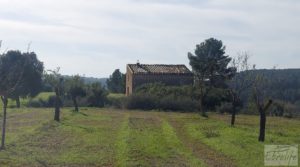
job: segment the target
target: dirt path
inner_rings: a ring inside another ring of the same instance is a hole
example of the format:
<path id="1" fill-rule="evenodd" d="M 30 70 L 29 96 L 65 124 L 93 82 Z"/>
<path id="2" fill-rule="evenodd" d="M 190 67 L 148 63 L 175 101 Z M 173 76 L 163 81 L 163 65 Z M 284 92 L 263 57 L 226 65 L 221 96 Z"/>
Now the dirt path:
<path id="1" fill-rule="evenodd" d="M 178 137 L 182 142 L 185 146 L 192 150 L 193 154 L 197 157 L 205 162 L 208 166 L 215 167 L 235 167 L 234 162 L 228 157 L 212 149 L 208 146 L 202 143 L 198 140 L 193 139 L 188 135 L 184 126 L 185 125 L 184 121 L 179 118 L 166 117 L 171 126 L 174 128 Z"/>

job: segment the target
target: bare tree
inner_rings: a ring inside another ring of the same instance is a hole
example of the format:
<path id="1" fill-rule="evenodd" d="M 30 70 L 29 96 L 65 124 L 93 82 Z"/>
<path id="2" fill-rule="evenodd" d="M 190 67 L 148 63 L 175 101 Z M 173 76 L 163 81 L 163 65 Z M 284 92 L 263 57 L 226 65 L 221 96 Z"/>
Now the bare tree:
<path id="1" fill-rule="evenodd" d="M 232 59 L 231 66 L 236 69 L 236 72 L 235 77 L 233 77 L 229 84 L 229 90 L 231 98 L 232 106 L 231 126 L 234 126 L 238 106 L 242 104 L 241 97 L 242 93 L 243 93 L 248 90 L 253 84 L 254 83 L 253 78 L 253 74 L 251 70 L 251 64 L 250 66 L 249 61 L 250 55 L 246 52 L 240 52 L 242 53 L 238 53 L 238 55 L 236 58 Z"/>
<path id="2" fill-rule="evenodd" d="M 253 88 L 253 96 L 255 103 L 255 104 L 260 115 L 260 129 L 259 134 L 258 141 L 263 142 L 265 141 L 265 129 L 267 120 L 266 116 L 266 112 L 269 108 L 273 102 L 272 99 L 266 100 L 269 97 L 266 97 L 266 87 L 268 80 L 264 77 L 262 73 L 261 73 L 256 76 Z"/>

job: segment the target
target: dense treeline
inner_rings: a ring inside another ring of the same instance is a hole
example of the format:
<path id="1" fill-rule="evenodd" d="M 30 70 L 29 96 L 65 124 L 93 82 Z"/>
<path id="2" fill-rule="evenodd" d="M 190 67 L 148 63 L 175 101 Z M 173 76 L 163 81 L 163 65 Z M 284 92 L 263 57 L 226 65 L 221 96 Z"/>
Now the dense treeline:
<path id="1" fill-rule="evenodd" d="M 300 69 L 271 69 L 269 70 L 266 69 L 262 70 L 257 70 L 253 71 L 255 77 L 258 74 L 262 75 L 268 80 L 266 88 L 268 88 L 264 91 L 266 91 L 267 96 L 273 97 L 275 99 L 295 104 L 300 103 Z"/>
<path id="2" fill-rule="evenodd" d="M 62 93 L 59 102 L 59 106 L 64 107 L 74 107 L 74 111 L 79 111 L 79 107 L 103 107 L 108 104 L 107 98 L 108 92 L 106 88 L 99 82 L 85 83 L 84 78 L 78 75 L 74 76 L 68 77 L 61 76 L 62 83 L 61 85 Z M 26 106 L 30 107 L 55 107 L 56 102 L 55 101 L 55 95 L 51 95 L 45 99 L 46 98 L 38 98 L 30 99 Z M 44 82 L 45 85 L 54 85 L 49 83 L 46 78 Z M 52 92 L 55 92 L 55 87 L 49 90 Z"/>

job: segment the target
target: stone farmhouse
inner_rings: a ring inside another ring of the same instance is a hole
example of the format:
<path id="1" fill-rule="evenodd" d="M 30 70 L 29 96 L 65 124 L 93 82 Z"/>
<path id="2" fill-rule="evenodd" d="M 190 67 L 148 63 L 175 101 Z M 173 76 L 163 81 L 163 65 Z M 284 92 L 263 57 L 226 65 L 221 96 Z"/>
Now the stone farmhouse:
<path id="1" fill-rule="evenodd" d="M 156 64 L 143 64 L 138 63 L 134 64 L 127 64 L 126 75 L 126 94 L 127 96 L 133 93 L 136 88 L 144 84 L 157 82 L 162 83 L 166 85 L 173 86 L 188 85 L 192 85 L 194 81 L 193 73 L 184 65 L 178 65 Z"/>

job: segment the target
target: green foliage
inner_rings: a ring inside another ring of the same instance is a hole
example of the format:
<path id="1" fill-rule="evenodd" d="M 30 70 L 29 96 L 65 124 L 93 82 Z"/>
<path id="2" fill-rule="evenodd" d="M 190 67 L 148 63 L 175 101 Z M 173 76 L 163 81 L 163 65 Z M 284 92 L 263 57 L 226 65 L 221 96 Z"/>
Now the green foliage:
<path id="1" fill-rule="evenodd" d="M 110 92 L 113 93 L 125 93 L 125 90 L 126 78 L 125 74 L 122 74 L 119 69 L 116 69 L 106 82 L 107 83 L 107 87 Z"/>
<path id="2" fill-rule="evenodd" d="M 223 103 L 221 102 L 226 102 L 230 101 L 230 97 L 228 97 L 228 94 L 226 89 L 219 88 L 216 88 L 212 89 L 208 92 L 203 100 L 203 104 L 205 108 L 210 110 L 214 110 L 219 106 Z"/>
<path id="3" fill-rule="evenodd" d="M 276 103 L 276 101 L 277 101 L 281 103 L 290 103 L 294 105 L 298 105 L 297 104 L 298 99 L 300 99 L 300 70 L 298 69 L 273 69 L 269 70 L 263 69 L 265 70 L 249 70 L 247 73 L 243 72 L 237 74 L 236 77 L 243 78 L 247 76 L 251 79 L 247 79 L 247 83 L 245 84 L 252 84 L 249 82 L 253 82 L 254 79 L 255 81 L 255 76 L 260 75 L 264 77 L 267 82 L 264 83 L 264 87 L 263 92 L 264 90 L 265 97 L 272 97 Z M 251 103 L 252 93 L 252 89 L 253 88 L 249 87 L 245 89 L 241 95 L 241 99 L 247 106 L 247 103 Z"/>
<path id="4" fill-rule="evenodd" d="M 42 87 L 42 77 L 44 66 L 43 68 L 43 63 L 38 60 L 36 55 L 34 52 L 28 53 L 22 53 L 19 51 L 8 51 L 8 52 L 0 56 L 0 91 L 2 95 L 9 97 L 15 97 L 20 96 L 24 97 L 29 96 L 34 96 L 38 94 Z"/>
<path id="5" fill-rule="evenodd" d="M 200 102 L 200 106 L 199 108 L 203 115 L 205 115 L 204 112 L 208 109 L 214 108 L 217 105 L 221 104 L 220 100 L 223 99 L 215 96 L 218 91 L 213 89 L 223 89 L 227 88 L 226 80 L 230 79 L 234 76 L 236 72 L 236 68 L 232 67 L 228 67 L 229 62 L 230 64 L 231 58 L 225 54 L 225 48 L 221 40 L 213 39 L 215 38 L 211 38 L 206 40 L 198 45 L 196 45 L 196 48 L 193 54 L 189 52 L 188 55 L 189 62 L 192 68 L 193 72 L 195 76 L 195 86 L 199 89 L 198 93 L 196 97 Z"/>
<path id="6" fill-rule="evenodd" d="M 86 96 L 86 94 L 85 85 L 83 80 L 79 75 L 75 75 L 70 78 L 66 79 L 65 83 L 66 91 L 67 95 L 71 97 L 72 98 L 82 97 Z"/>
<path id="7" fill-rule="evenodd" d="M 127 98 L 125 103 L 125 107 L 129 109 L 139 109 L 148 110 L 157 109 L 161 110 L 182 111 L 193 111 L 197 110 L 198 106 L 198 102 L 192 98 L 193 96 L 194 88 L 190 86 L 166 86 L 160 83 L 152 83 L 150 84 L 146 84 L 136 89 L 135 93 Z"/>
<path id="8" fill-rule="evenodd" d="M 104 106 L 107 102 L 107 97 L 108 93 L 106 89 L 99 83 L 94 83 L 90 85 L 88 85 L 88 94 L 87 98 L 88 106 L 93 107 L 104 107 Z"/>
<path id="9" fill-rule="evenodd" d="M 86 94 L 85 85 L 83 80 L 79 75 L 75 75 L 70 78 L 69 77 L 66 81 L 66 89 L 68 97 L 73 101 L 73 104 L 75 108 L 76 113 L 77 112 L 79 111 L 78 104 L 78 97 L 82 97 L 86 96 Z"/>
<path id="10" fill-rule="evenodd" d="M 110 93 L 107 97 L 107 98 L 109 105 L 117 108 L 125 108 L 125 106 L 126 96 L 123 94 L 114 94 Z"/>
<path id="11" fill-rule="evenodd" d="M 157 97 L 149 94 L 133 94 L 127 98 L 126 101 L 125 107 L 128 109 L 136 109 L 149 110 L 156 109 L 157 107 L 158 101 Z"/>
<path id="12" fill-rule="evenodd" d="M 232 103 L 226 102 L 222 103 L 218 108 L 217 106 L 217 111 L 223 114 L 226 113 L 232 113 L 233 109 Z"/>
<path id="13" fill-rule="evenodd" d="M 198 82 L 203 85 L 207 80 L 211 86 L 218 87 L 224 87 L 226 86 L 225 81 L 227 79 L 231 77 L 232 77 L 235 72 L 235 68 L 229 68 L 227 67 L 231 59 L 230 57 L 225 55 L 225 45 L 224 47 L 222 41 L 212 38 L 210 38 L 198 45 L 196 45 L 196 48 L 194 54 L 193 54 L 189 52 L 188 55 L 189 61 L 194 73 L 197 78 Z"/>
<path id="14" fill-rule="evenodd" d="M 64 77 L 59 73 L 60 69 L 61 68 L 58 68 L 54 70 L 49 70 L 47 71 L 49 72 L 44 74 L 45 80 L 45 82 L 51 86 L 52 87 L 52 91 L 55 92 L 56 96 L 63 97 L 65 93 Z"/>
<path id="15" fill-rule="evenodd" d="M 55 95 L 51 95 L 46 98 L 48 99 L 42 98 L 37 98 L 31 99 L 27 102 L 26 106 L 28 107 L 39 108 L 44 108 L 55 107 L 55 103 L 56 97 Z M 63 107 L 64 105 L 63 101 L 60 101 L 59 104 L 60 107 Z"/>

